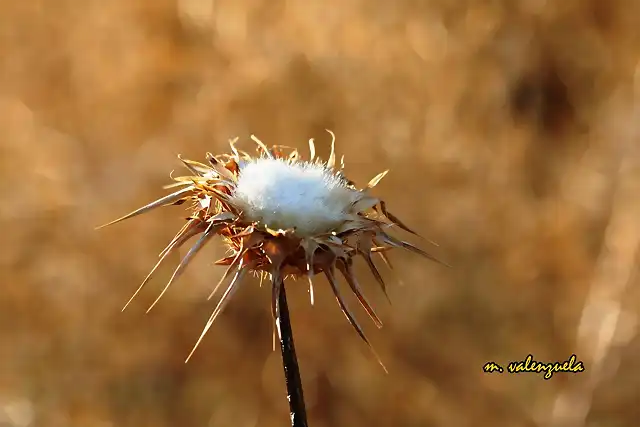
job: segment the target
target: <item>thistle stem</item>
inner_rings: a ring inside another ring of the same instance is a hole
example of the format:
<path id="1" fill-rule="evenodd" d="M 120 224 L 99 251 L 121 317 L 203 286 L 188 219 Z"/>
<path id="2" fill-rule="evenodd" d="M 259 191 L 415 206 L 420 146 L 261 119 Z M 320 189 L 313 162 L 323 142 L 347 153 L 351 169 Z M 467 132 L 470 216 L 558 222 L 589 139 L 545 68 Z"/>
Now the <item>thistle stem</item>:
<path id="1" fill-rule="evenodd" d="M 288 307 L 284 283 L 281 283 L 278 302 L 279 306 L 279 315 L 276 322 L 280 343 L 288 398 L 290 410 L 291 424 L 292 427 L 308 427 L 305 404 L 298 362 L 295 350 L 293 334 Z"/>

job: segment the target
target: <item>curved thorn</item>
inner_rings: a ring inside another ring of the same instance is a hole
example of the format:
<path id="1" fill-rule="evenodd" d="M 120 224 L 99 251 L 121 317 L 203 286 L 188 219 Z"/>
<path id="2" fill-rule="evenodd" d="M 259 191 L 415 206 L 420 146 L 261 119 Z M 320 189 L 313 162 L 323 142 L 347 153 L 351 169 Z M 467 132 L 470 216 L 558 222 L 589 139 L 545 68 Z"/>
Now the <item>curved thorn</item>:
<path id="1" fill-rule="evenodd" d="M 123 313 L 126 309 L 139 293 L 152 276 L 162 263 L 169 254 L 172 253 L 175 248 L 176 247 L 172 245 L 167 251 L 165 251 L 159 260 L 145 278 L 121 310 Z"/>
<path id="2" fill-rule="evenodd" d="M 161 206 L 176 202 L 176 201 L 186 197 L 190 193 L 194 191 L 194 187 L 189 187 L 175 192 L 163 197 L 140 208 L 122 217 L 102 225 L 95 228 L 97 230 L 117 223 L 131 218 L 147 212 Z"/>
<path id="3" fill-rule="evenodd" d="M 383 242 L 392 246 L 405 249 L 420 255 L 424 257 L 447 267 L 452 268 L 452 266 L 445 262 L 426 252 L 407 242 L 399 240 L 385 233 L 379 233 L 378 236 Z"/>
<path id="4" fill-rule="evenodd" d="M 242 265 L 242 257 L 245 251 L 241 248 L 238 252 L 229 266 L 213 290 L 208 297 L 207 300 L 209 300 L 213 297 L 229 274 L 232 269 L 236 267 L 236 265 Z"/>
<path id="5" fill-rule="evenodd" d="M 381 287 L 386 298 L 391 305 L 391 300 L 387 292 L 386 285 L 379 271 L 375 265 L 371 256 L 370 252 L 359 251 L 365 260 L 376 280 Z"/>
<path id="6" fill-rule="evenodd" d="M 309 140 L 310 158 L 309 162 L 310 161 L 313 161 L 315 157 L 315 148 L 314 139 L 312 138 L 310 139 Z"/>
<path id="7" fill-rule="evenodd" d="M 344 261 L 337 264 L 338 269 L 346 280 L 354 294 L 355 294 L 361 305 L 371 318 L 376 326 L 380 328 L 384 325 L 371 305 L 362 292 L 351 265 Z"/>
<path id="8" fill-rule="evenodd" d="M 331 135 L 332 139 L 331 146 L 331 150 L 329 158 L 327 162 L 327 166 L 331 168 L 335 168 L 335 134 L 330 130 L 326 129 L 327 132 Z"/>
<path id="9" fill-rule="evenodd" d="M 370 189 L 374 188 L 384 177 L 388 174 L 389 170 L 386 170 L 373 177 L 367 185 L 367 188 Z"/>
<path id="10" fill-rule="evenodd" d="M 229 140 L 229 144 L 231 149 L 233 153 L 236 157 L 238 159 L 240 159 L 240 154 L 237 149 L 235 145 L 238 142 L 239 138 L 240 137 L 236 137 L 234 138 Z"/>
<path id="11" fill-rule="evenodd" d="M 212 223 L 207 229 L 197 242 L 191 247 L 185 256 L 175 270 L 166 286 L 163 289 L 160 294 L 147 310 L 148 314 L 151 310 L 158 302 L 166 292 L 171 285 L 182 273 L 194 256 L 215 233 L 211 231 L 214 224 Z"/>
<path id="12" fill-rule="evenodd" d="M 168 255 L 169 256 L 176 249 L 183 245 L 189 239 L 199 232 L 196 227 L 187 230 L 188 222 L 184 228 L 178 233 L 165 249 L 161 252 L 159 260 L 145 278 L 141 284 L 121 310 L 123 312 L 139 293 Z"/>
<path id="13" fill-rule="evenodd" d="M 337 301 L 344 315 L 363 341 L 367 344 L 372 353 L 386 373 L 388 373 L 388 371 L 381 359 L 364 333 L 361 327 L 344 302 L 339 292 L 333 271 L 333 265 L 330 269 L 324 270 L 324 272 L 331 286 Z"/>
<path id="14" fill-rule="evenodd" d="M 200 223 L 200 219 L 190 219 L 180 230 L 158 256 L 162 257 L 179 239 L 185 239 L 182 243 L 192 237 L 200 231 L 196 225 L 196 223 Z M 184 238 L 188 235 L 188 238 Z"/>
<path id="15" fill-rule="evenodd" d="M 184 362 L 187 363 L 193 355 L 217 317 L 222 311 L 231 297 L 238 288 L 239 283 L 251 266 L 249 265 L 244 266 L 240 263 L 232 280 L 225 292 L 222 296 L 207 322 L 196 343 Z"/>
<path id="16" fill-rule="evenodd" d="M 273 155 L 263 142 L 259 140 L 256 136 L 252 134 L 250 137 L 262 150 L 265 155 L 270 159 L 273 159 L 274 157 Z"/>

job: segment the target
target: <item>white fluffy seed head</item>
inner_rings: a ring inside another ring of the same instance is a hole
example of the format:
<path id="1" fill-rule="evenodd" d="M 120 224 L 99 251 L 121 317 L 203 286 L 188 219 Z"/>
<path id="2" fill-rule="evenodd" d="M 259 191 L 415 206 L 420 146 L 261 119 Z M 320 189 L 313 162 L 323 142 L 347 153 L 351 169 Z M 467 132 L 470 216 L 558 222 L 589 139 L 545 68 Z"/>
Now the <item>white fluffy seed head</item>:
<path id="1" fill-rule="evenodd" d="M 323 164 L 307 162 L 290 162 L 282 159 L 261 158 L 245 163 L 240 170 L 236 188 L 233 197 L 233 204 L 242 210 L 245 219 L 262 223 L 272 229 L 286 229 L 295 228 L 298 234 L 305 237 L 330 232 L 347 220 L 350 207 L 361 196 L 359 191 L 348 187 L 345 180 Z"/>

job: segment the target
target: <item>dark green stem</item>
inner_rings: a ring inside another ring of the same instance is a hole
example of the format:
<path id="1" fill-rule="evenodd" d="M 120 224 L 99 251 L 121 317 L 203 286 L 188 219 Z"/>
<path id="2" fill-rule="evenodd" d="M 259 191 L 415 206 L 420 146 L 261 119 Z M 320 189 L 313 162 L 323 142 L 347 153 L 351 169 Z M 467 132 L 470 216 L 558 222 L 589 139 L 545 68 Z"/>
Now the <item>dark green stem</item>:
<path id="1" fill-rule="evenodd" d="M 292 328 L 288 308 L 284 283 L 281 283 L 278 302 L 279 304 L 279 316 L 276 320 L 280 343 L 287 391 L 290 410 L 291 422 L 291 427 L 308 427 L 305 404 L 299 367 L 295 349 Z"/>

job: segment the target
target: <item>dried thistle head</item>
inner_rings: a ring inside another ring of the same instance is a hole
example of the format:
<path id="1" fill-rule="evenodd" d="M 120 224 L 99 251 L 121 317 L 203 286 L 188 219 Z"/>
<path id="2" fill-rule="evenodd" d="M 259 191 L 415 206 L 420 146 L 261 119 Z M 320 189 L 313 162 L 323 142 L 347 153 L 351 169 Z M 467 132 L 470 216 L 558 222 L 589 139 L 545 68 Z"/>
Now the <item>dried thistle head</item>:
<path id="1" fill-rule="evenodd" d="M 272 314 L 276 319 L 279 314 L 278 297 L 284 279 L 288 277 L 307 277 L 313 305 L 313 275 L 324 273 L 341 309 L 360 337 L 368 344 L 368 340 L 340 294 L 337 283 L 336 268 L 345 279 L 351 290 L 377 326 L 381 327 L 382 323 L 361 290 L 353 269 L 353 259 L 361 255 L 386 295 L 386 286 L 373 260 L 375 253 L 391 268 L 386 252 L 393 248 L 402 248 L 436 261 L 434 257 L 418 248 L 389 234 L 388 230 L 394 226 L 415 234 L 386 209 L 385 203 L 369 193 L 389 171 L 382 172 L 372 179 L 364 189 L 359 189 L 343 175 L 344 161 L 336 168 L 334 133 L 328 131 L 332 137 L 331 153 L 326 163 L 316 158 L 313 139 L 309 140 L 310 156 L 305 161 L 295 149 L 286 154 L 283 146 L 267 147 L 252 134 L 252 139 L 258 146 L 258 156 L 252 156 L 234 147 L 237 139 L 230 141 L 232 154 L 214 155 L 207 153 L 208 165 L 179 158 L 192 175 L 172 178 L 176 182 L 165 187 L 178 190 L 101 227 L 131 218 L 161 206 L 180 205 L 189 200 L 191 214 L 182 228 L 160 254 L 160 259 L 123 309 L 132 301 L 166 258 L 194 236 L 200 236 L 178 265 L 169 281 L 149 310 L 155 305 L 200 249 L 214 236 L 221 236 L 231 252 L 230 256 L 218 260 L 215 264 L 229 266 L 211 294 L 210 299 L 229 275 L 233 276 L 189 356 L 187 362 L 247 272 L 270 278 L 272 286 Z"/>

